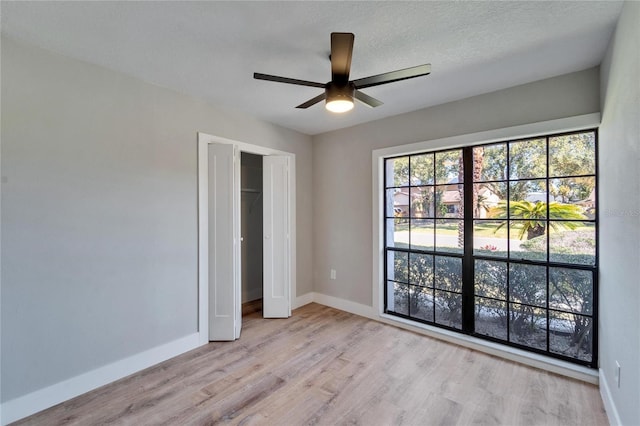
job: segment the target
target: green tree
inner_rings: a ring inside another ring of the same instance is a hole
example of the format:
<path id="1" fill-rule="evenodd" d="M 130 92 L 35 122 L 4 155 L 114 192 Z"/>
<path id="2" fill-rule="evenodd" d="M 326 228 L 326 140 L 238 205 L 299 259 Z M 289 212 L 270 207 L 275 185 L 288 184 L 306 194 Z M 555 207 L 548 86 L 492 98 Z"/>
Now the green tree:
<path id="1" fill-rule="evenodd" d="M 387 160 L 387 167 L 393 167 L 393 184 L 391 185 L 387 181 L 387 186 L 408 186 L 409 182 L 409 157 L 401 157 Z"/>
<path id="2" fill-rule="evenodd" d="M 547 171 L 546 139 L 536 139 L 506 143 L 493 144 L 474 148 L 474 158 L 476 150 L 481 150 L 483 155 L 481 178 L 474 181 L 498 181 L 510 179 L 551 178 L 549 191 L 555 197 L 559 198 L 563 202 L 573 201 L 587 198 L 594 187 L 595 181 L 590 178 L 566 178 L 595 174 L 595 134 L 591 132 L 573 134 L 551 137 L 548 144 L 549 170 Z M 510 199 L 525 199 L 527 194 L 527 181 L 512 181 L 510 188 Z M 490 188 L 493 193 L 503 199 L 507 198 L 506 187 L 498 182 L 487 182 L 486 186 Z M 507 156 L 509 160 L 509 170 L 507 175 Z"/>
<path id="3" fill-rule="evenodd" d="M 434 183 L 434 154 L 428 153 L 429 154 L 416 155 L 412 156 L 410 161 L 411 173 L 411 185 L 430 185 Z"/>
<path id="4" fill-rule="evenodd" d="M 548 204 L 544 202 L 534 202 L 524 201 L 510 201 L 507 214 L 507 203 L 504 201 L 499 202 L 494 211 L 495 217 L 499 219 L 509 219 L 518 221 L 517 224 L 520 229 L 518 237 L 520 240 L 526 235 L 528 240 L 544 235 L 546 231 L 545 225 L 548 211 L 549 220 L 570 220 L 561 222 L 553 221 L 548 222 L 554 231 L 562 229 L 567 229 L 574 230 L 581 224 L 578 222 L 572 222 L 588 219 L 582 212 L 582 208 L 576 205 L 553 202 Z M 496 232 L 507 224 L 506 220 L 496 227 Z"/>
<path id="5" fill-rule="evenodd" d="M 578 176 L 595 174 L 595 136 L 594 132 L 587 132 L 558 136 L 549 138 L 549 177 Z"/>
<path id="6" fill-rule="evenodd" d="M 563 203 L 573 202 L 586 199 L 591 193 L 595 186 L 595 177 L 577 177 L 575 178 L 557 178 L 549 180 L 549 192 L 553 197 Z"/>
<path id="7" fill-rule="evenodd" d="M 445 189 L 445 185 L 459 176 L 459 162 L 462 157 L 462 149 L 447 151 L 400 157 L 387 160 L 387 167 L 393 170 L 392 183 L 387 180 L 387 186 L 404 187 L 408 186 L 423 187 L 428 186 L 432 189 L 425 189 L 419 192 L 415 191 L 410 202 L 413 208 L 426 213 L 433 214 L 434 210 L 431 209 L 435 201 L 441 199 Z M 446 211 L 438 211 L 442 216 Z M 433 185 L 441 185 L 434 188 Z M 436 210 L 444 206 L 438 206 Z"/>
<path id="8" fill-rule="evenodd" d="M 446 184 L 458 176 L 459 168 L 459 160 L 462 156 L 462 149 L 453 150 L 440 152 L 394 158 L 387 160 L 387 167 L 393 167 L 393 186 L 408 186 L 409 182 L 413 186 L 433 185 L 434 183 L 439 185 Z"/>

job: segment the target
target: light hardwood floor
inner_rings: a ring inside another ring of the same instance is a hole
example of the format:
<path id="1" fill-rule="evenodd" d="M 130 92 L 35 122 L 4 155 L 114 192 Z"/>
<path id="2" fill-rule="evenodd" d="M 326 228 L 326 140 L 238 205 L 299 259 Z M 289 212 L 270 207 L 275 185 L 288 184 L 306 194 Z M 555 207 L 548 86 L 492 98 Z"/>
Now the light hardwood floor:
<path id="1" fill-rule="evenodd" d="M 32 416 L 18 423 L 22 425 L 205 425 L 221 423 L 248 425 L 498 425 L 608 425 L 597 387 L 484 354 L 316 304 L 311 304 L 294 311 L 290 319 L 262 319 L 259 312 L 245 316 L 241 338 L 234 342 L 209 344 Z"/>

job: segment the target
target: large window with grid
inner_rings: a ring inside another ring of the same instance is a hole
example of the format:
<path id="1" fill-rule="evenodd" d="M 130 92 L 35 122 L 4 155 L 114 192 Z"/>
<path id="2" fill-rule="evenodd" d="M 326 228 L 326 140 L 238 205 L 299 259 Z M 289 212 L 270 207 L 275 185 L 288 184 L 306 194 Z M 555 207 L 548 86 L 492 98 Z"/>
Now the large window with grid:
<path id="1" fill-rule="evenodd" d="M 389 314 L 453 330 L 592 367 L 597 367 L 597 251 L 596 130 L 589 130 L 394 157 L 385 159 L 384 198 L 385 273 L 384 310 Z"/>

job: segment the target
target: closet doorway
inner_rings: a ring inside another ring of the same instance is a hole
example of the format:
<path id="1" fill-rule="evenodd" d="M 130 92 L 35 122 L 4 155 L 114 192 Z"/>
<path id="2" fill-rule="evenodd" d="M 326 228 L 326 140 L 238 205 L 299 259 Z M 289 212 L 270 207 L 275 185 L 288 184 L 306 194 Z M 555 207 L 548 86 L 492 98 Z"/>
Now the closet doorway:
<path id="1" fill-rule="evenodd" d="M 295 203 L 295 155 L 291 153 L 205 134 L 198 132 L 198 330 L 200 342 L 234 340 L 240 337 L 242 325 L 243 276 L 251 277 L 252 283 L 262 282 L 262 317 L 267 318 L 288 318 L 291 314 L 291 301 L 295 299 L 296 256 Z M 242 153 L 254 154 L 261 159 L 262 177 L 261 186 L 247 176 L 242 183 Z M 254 220 L 242 227 L 242 201 L 244 197 L 246 213 L 253 215 L 261 210 L 262 218 L 262 233 L 255 231 L 260 221 Z M 257 239 L 261 238 L 262 248 L 261 267 L 253 261 L 260 262 L 260 256 L 250 255 L 248 246 L 243 259 L 244 236 L 254 241 L 246 241 L 256 250 Z M 248 299 L 256 297 L 257 291 L 253 292 L 248 287 L 244 294 Z M 263 208 L 257 207 L 260 202 Z"/>
<path id="2" fill-rule="evenodd" d="M 241 241 L 241 292 L 242 312 L 243 316 L 258 312 L 262 314 L 263 300 L 263 156 L 246 152 L 241 152 L 241 219 L 240 223 Z"/>

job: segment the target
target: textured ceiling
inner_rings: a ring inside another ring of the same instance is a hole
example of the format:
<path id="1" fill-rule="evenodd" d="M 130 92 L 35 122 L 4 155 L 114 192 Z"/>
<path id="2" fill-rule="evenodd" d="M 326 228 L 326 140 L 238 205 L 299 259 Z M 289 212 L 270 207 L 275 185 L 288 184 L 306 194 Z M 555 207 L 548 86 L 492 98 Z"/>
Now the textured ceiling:
<path id="1" fill-rule="evenodd" d="M 1 6 L 2 34 L 66 55 L 104 66 L 201 99 L 218 106 L 242 111 L 264 120 L 309 134 L 316 134 L 512 86 L 596 66 L 601 62 L 622 6 L 619 1 L 413 2 L 115 2 L 3 2 Z M 295 109 L 296 105 L 321 93 L 321 89 L 253 80 L 253 71 L 325 83 L 330 79 L 330 32 L 355 32 L 351 78 L 358 78 L 426 63 L 433 64 L 430 76 L 370 88 L 363 91 L 385 103 L 374 110 L 358 103 L 353 111 L 340 116 L 327 112 L 322 102 L 306 110 Z"/>

